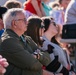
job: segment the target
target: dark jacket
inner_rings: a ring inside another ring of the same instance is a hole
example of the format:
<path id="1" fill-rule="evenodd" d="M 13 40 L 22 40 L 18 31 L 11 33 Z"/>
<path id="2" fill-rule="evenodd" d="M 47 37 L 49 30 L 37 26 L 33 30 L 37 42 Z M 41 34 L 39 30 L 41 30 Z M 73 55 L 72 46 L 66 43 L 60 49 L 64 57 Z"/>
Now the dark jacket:
<path id="1" fill-rule="evenodd" d="M 32 54 L 34 51 L 34 49 L 33 51 L 29 44 L 25 39 L 24 42 L 22 40 L 16 33 L 9 29 L 7 29 L 3 34 L 1 38 L 1 42 L 2 41 L 0 46 L 1 46 L 0 54 L 7 59 L 7 60 L 9 64 L 9 66 L 5 69 L 7 70 L 5 74 L 3 75 L 42 75 L 42 64 L 47 65 L 49 64 L 49 60 L 50 58 L 45 57 L 44 54 L 40 56 L 40 59 L 39 60 L 34 58 Z"/>

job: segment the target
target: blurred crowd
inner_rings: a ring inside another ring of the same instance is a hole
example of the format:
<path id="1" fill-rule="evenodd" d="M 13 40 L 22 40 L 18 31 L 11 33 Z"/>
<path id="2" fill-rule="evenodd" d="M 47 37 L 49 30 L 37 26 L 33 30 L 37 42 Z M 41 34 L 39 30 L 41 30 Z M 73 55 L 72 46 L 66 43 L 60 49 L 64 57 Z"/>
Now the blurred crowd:
<path id="1" fill-rule="evenodd" d="M 72 14 L 73 14 L 73 10 L 74 11 L 76 10 L 74 7 L 73 3 L 76 3 L 76 1 L 74 0 L 56 0 L 52 2 L 49 1 L 51 0 L 27 0 L 23 3 L 22 3 L 18 0 L 7 0 L 3 6 L 0 6 L 0 75 L 76 75 L 75 72 L 75 64 L 72 62 L 70 57 L 72 56 L 74 52 L 74 48 L 71 44 L 67 43 L 60 42 L 60 41 L 62 38 L 62 34 L 63 26 L 66 24 L 72 24 L 75 19 L 71 22 L 72 19 L 68 18 L 68 17 L 72 16 L 71 18 L 73 18 Z M 76 14 L 74 13 L 74 15 L 76 19 Z M 72 12 L 71 11 L 70 8 L 72 9 Z"/>

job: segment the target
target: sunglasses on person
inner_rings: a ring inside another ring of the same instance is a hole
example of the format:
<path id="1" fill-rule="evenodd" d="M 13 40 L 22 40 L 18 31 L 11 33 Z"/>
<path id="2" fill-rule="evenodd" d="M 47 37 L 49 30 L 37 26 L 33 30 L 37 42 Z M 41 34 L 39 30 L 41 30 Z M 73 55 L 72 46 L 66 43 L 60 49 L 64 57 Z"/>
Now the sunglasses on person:
<path id="1" fill-rule="evenodd" d="M 50 22 L 53 23 L 54 26 L 56 26 L 56 23 L 54 22 Z"/>

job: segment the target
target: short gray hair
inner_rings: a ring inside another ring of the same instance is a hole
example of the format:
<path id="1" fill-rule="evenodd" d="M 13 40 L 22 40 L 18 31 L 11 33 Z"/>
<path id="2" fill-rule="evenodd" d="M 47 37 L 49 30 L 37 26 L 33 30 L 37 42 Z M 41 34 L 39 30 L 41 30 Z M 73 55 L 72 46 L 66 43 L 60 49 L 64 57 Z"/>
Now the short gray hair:
<path id="1" fill-rule="evenodd" d="M 9 9 L 4 15 L 3 18 L 4 28 L 6 29 L 10 29 L 11 28 L 11 24 L 14 19 L 15 21 L 15 19 L 18 14 L 19 13 L 23 13 L 23 15 L 25 11 L 21 8 L 11 8 L 13 9 Z"/>

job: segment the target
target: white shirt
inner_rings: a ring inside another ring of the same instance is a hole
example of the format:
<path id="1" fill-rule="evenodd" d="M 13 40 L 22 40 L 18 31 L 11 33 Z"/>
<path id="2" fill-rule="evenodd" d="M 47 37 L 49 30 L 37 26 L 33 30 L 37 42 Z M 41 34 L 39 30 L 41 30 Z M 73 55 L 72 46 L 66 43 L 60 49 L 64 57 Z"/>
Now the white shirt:
<path id="1" fill-rule="evenodd" d="M 76 24 L 76 0 L 71 0 L 71 1 L 68 6 L 65 13 L 65 24 Z"/>

